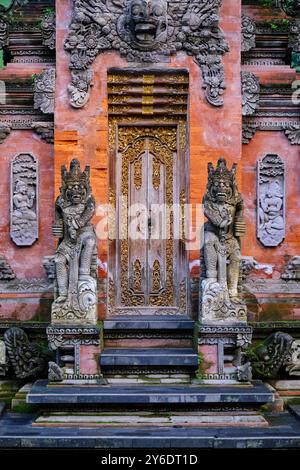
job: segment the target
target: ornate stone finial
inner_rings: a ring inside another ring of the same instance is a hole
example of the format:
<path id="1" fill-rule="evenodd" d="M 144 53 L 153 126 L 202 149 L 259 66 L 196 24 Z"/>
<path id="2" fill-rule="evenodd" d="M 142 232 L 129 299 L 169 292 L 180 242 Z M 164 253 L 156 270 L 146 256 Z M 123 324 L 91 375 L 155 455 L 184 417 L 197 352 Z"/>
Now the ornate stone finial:
<path id="1" fill-rule="evenodd" d="M 259 125 L 253 122 L 243 120 L 242 127 L 242 143 L 244 144 L 248 144 L 251 140 L 255 134 L 258 129 Z"/>
<path id="2" fill-rule="evenodd" d="M 242 93 L 242 115 L 245 116 L 253 115 L 259 106 L 260 88 L 259 80 L 253 73 L 249 72 L 241 71 Z"/>
<path id="3" fill-rule="evenodd" d="M 15 279 L 16 276 L 10 265 L 4 256 L 0 254 L 0 281 L 9 281 Z"/>
<path id="4" fill-rule="evenodd" d="M 300 52 L 300 21 L 299 19 L 295 19 L 291 21 L 289 28 L 290 32 L 289 36 L 289 40 L 288 47 L 292 49 L 293 52 L 298 53 Z"/>
<path id="5" fill-rule="evenodd" d="M 55 86 L 55 68 L 53 67 L 44 71 L 36 77 L 34 85 L 34 109 L 40 109 L 44 114 L 54 113 Z"/>
<path id="6" fill-rule="evenodd" d="M 8 356 L 17 378 L 23 379 L 31 377 L 35 377 L 45 371 L 47 364 L 47 353 L 45 353 L 39 345 L 29 342 L 27 335 L 21 328 L 13 327 L 5 331 L 4 340 Z"/>
<path id="7" fill-rule="evenodd" d="M 10 136 L 11 130 L 11 129 L 8 125 L 1 123 L 0 124 L 0 143 L 1 145 L 9 134 Z"/>
<path id="8" fill-rule="evenodd" d="M 55 34 L 56 36 L 56 17 L 55 12 L 46 12 L 43 16 L 41 22 L 42 41 L 43 45 L 47 47 L 51 50 L 55 50 L 56 39 Z"/>
<path id="9" fill-rule="evenodd" d="M 300 124 L 295 124 L 287 127 L 284 132 L 287 137 L 292 145 L 300 145 Z"/>
<path id="10" fill-rule="evenodd" d="M 290 259 L 285 268 L 283 274 L 282 272 L 281 278 L 287 280 L 295 280 L 299 281 L 300 279 L 300 256 L 295 256 Z"/>
<path id="11" fill-rule="evenodd" d="M 52 122 L 40 122 L 34 121 L 31 125 L 31 126 L 41 139 L 50 144 L 53 144 L 54 140 L 54 123 Z"/>
<path id="12" fill-rule="evenodd" d="M 250 50 L 255 47 L 256 29 L 256 25 L 254 20 L 248 16 L 242 15 L 242 47 L 241 45 L 242 52 L 245 52 Z"/>
<path id="13" fill-rule="evenodd" d="M 245 222 L 243 212 L 243 200 L 238 190 L 235 176 L 237 165 L 233 165 L 230 171 L 224 158 L 220 158 L 215 169 L 211 163 L 208 164 L 208 181 L 206 193 L 203 199 L 204 213 L 208 220 L 205 225 L 204 254 L 206 276 L 202 282 L 202 297 L 200 317 L 203 324 L 226 324 L 246 321 L 246 305 L 239 299 L 238 286 L 241 254 L 240 250 L 240 238 L 245 232 Z"/>
<path id="14" fill-rule="evenodd" d="M 246 356 L 251 362 L 253 374 L 257 377 L 276 378 L 277 375 L 282 366 L 289 363 L 291 347 L 293 342 L 293 337 L 286 333 L 280 332 L 276 332 L 269 336 L 262 343 L 246 352 Z"/>
<path id="15" fill-rule="evenodd" d="M 59 238 L 59 244 L 55 255 L 56 275 L 58 290 L 58 297 L 52 305 L 52 323 L 69 324 L 96 324 L 97 320 L 96 266 L 97 250 L 96 235 L 91 220 L 95 211 L 95 200 L 91 193 L 90 180 L 90 170 L 88 166 L 81 172 L 79 160 L 73 159 L 70 166 L 70 171 L 63 165 L 61 169 L 62 183 L 59 196 L 56 201 L 56 218 L 53 227 L 53 235 Z"/>

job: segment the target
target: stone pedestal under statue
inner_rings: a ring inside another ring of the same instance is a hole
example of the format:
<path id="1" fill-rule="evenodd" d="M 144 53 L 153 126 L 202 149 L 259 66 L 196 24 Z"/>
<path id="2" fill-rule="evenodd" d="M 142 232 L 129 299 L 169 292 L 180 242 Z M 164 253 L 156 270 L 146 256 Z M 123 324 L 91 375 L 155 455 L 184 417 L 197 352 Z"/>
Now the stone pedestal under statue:
<path id="1" fill-rule="evenodd" d="M 51 324 L 47 329 L 48 340 L 50 349 L 56 352 L 56 361 L 49 363 L 49 378 L 51 382 L 64 381 L 97 381 L 101 378 L 99 361 L 100 351 L 100 328 L 97 324 L 97 239 L 91 220 L 95 212 L 95 201 L 92 195 L 89 178 L 90 170 L 88 166 L 82 172 L 78 160 L 74 159 L 71 163 L 69 172 L 64 165 L 62 169 L 62 183 L 55 207 L 55 222 L 53 226 L 53 233 L 59 240 L 55 256 L 55 274 L 57 295 L 52 305 L 51 316 Z"/>
<path id="2" fill-rule="evenodd" d="M 252 328 L 247 326 L 247 309 L 245 304 L 239 296 L 238 286 L 241 256 L 240 239 L 245 232 L 245 221 L 243 211 L 243 200 L 236 183 L 236 164 L 229 170 L 225 159 L 220 158 L 215 169 L 211 163 L 208 164 L 208 182 L 206 192 L 203 199 L 204 213 L 207 219 L 204 229 L 204 244 L 202 252 L 202 265 L 200 287 L 200 310 L 199 315 L 200 325 L 198 343 L 198 351 L 202 360 L 201 373 L 203 380 L 247 381 L 251 379 L 251 364 L 243 362 L 243 352 L 251 342 L 252 334 Z"/>

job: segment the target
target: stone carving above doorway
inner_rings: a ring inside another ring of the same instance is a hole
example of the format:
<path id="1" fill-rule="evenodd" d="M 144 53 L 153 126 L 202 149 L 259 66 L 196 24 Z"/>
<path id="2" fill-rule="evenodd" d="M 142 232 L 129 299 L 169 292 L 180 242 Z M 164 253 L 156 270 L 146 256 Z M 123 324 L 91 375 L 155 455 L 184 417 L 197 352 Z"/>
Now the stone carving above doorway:
<path id="1" fill-rule="evenodd" d="M 10 226 L 10 234 L 12 239 L 17 246 L 31 246 L 38 238 L 38 164 L 36 159 L 32 154 L 21 153 L 13 159 L 11 169 L 11 203 Z"/>
<path id="2" fill-rule="evenodd" d="M 264 246 L 269 247 L 276 247 L 281 243 L 285 236 L 285 168 L 284 163 L 278 155 L 269 154 L 257 162 L 257 202 L 258 206 L 257 211 L 257 237 Z"/>
<path id="3" fill-rule="evenodd" d="M 89 68 L 99 53 L 111 50 L 117 51 L 130 62 L 154 63 L 164 61 L 166 57 L 179 51 L 183 51 L 192 56 L 202 71 L 203 86 L 207 101 L 214 106 L 222 106 L 225 84 L 222 57 L 229 49 L 223 33 L 219 26 L 219 10 L 223 0 L 186 0 L 179 3 L 174 0 L 108 0 L 101 2 L 91 2 L 87 0 L 75 0 L 72 22 L 69 28 L 69 35 L 65 43 L 65 48 L 71 55 L 69 66 L 72 78 L 69 90 L 71 96 L 70 103 L 74 108 L 79 108 L 85 105 L 88 100 L 90 88 L 92 81 L 92 74 Z"/>

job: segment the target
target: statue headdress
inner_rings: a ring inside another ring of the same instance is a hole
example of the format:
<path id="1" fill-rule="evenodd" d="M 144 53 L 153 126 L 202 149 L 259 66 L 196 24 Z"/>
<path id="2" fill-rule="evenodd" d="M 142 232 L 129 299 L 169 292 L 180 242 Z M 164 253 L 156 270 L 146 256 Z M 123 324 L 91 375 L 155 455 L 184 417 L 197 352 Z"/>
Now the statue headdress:
<path id="1" fill-rule="evenodd" d="M 234 163 L 231 169 L 227 168 L 227 163 L 225 158 L 221 157 L 218 161 L 215 170 L 212 162 L 208 163 L 208 176 L 207 191 L 207 195 L 210 196 L 210 190 L 215 180 L 221 179 L 229 183 L 232 188 L 233 192 L 233 197 L 236 201 L 239 195 L 238 189 L 236 181 L 236 177 L 237 163 Z"/>
<path id="2" fill-rule="evenodd" d="M 64 192 L 69 183 L 74 183 L 83 184 L 86 189 L 88 196 L 90 192 L 90 166 L 86 166 L 84 171 L 81 172 L 80 163 L 77 159 L 73 159 L 70 164 L 70 170 L 69 172 L 64 164 L 61 168 L 61 173 L 62 183 L 61 192 Z"/>

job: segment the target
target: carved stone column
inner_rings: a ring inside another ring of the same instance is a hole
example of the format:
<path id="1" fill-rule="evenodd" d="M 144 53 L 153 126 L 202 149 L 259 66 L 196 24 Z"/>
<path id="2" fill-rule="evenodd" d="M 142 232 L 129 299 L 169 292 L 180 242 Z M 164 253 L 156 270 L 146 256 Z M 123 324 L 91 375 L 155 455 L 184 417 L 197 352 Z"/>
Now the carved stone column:
<path id="1" fill-rule="evenodd" d="M 61 171 L 62 182 L 59 195 L 55 205 L 55 221 L 53 227 L 53 234 L 59 239 L 54 261 L 55 265 L 56 297 L 52 305 L 51 316 L 51 325 L 47 330 L 49 345 L 50 349 L 56 352 L 56 362 L 49 363 L 49 380 L 54 381 L 78 380 L 99 381 L 100 377 L 99 363 L 100 347 L 100 329 L 97 325 L 97 241 L 94 227 L 91 221 L 95 211 L 95 202 L 90 185 L 90 167 L 81 172 L 79 160 L 73 159 L 70 165 L 70 171 L 63 165 Z"/>
<path id="2" fill-rule="evenodd" d="M 251 342 L 252 328 L 247 326 L 247 308 L 240 296 L 238 286 L 240 275 L 241 247 L 241 238 L 245 232 L 245 225 L 243 200 L 236 183 L 236 164 L 229 170 L 225 159 L 220 158 L 215 169 L 210 162 L 208 168 L 208 182 L 206 192 L 203 199 L 204 213 L 207 219 L 204 230 L 204 244 L 202 252 L 202 259 L 200 289 L 200 309 L 199 316 L 200 324 L 198 344 L 198 350 L 202 358 L 201 373 L 204 380 L 247 381 L 251 379 L 251 370 L 250 363 L 243 363 L 244 351 Z"/>

